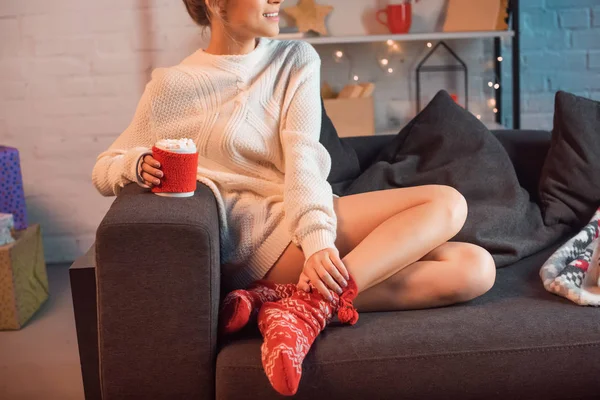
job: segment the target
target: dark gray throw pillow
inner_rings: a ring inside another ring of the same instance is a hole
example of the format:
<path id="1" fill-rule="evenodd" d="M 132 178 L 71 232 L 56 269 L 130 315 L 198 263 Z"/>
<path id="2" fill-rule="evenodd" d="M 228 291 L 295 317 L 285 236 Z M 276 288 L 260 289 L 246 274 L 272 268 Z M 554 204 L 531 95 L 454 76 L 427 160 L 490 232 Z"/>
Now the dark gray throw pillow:
<path id="1" fill-rule="evenodd" d="M 358 158 L 356 152 L 351 146 L 340 139 L 334 126 L 327 114 L 322 97 L 321 97 L 322 109 L 322 120 L 320 142 L 328 151 L 332 160 L 331 170 L 327 180 L 331 184 L 343 182 L 356 178 L 361 172 Z"/>
<path id="2" fill-rule="evenodd" d="M 448 185 L 455 188 L 466 198 L 468 205 L 468 215 L 464 228 L 451 240 L 473 243 L 487 249 L 492 255 L 498 267 L 505 266 L 545 248 L 560 238 L 566 232 L 563 226 L 544 226 L 539 206 L 531 200 L 527 191 L 520 186 L 516 173 L 508 154 L 502 145 L 483 123 L 469 112 L 454 102 L 447 92 L 441 91 L 392 141 L 376 158 L 373 164 L 364 171 L 346 190 L 345 195 L 387 189 L 434 184 Z"/>
<path id="3" fill-rule="evenodd" d="M 579 229 L 587 224 L 600 203 L 600 102 L 595 101 L 561 91 L 555 95 L 554 124 L 550 148 L 545 160 L 539 183 L 539 194 L 545 223 L 549 225 L 563 222 Z"/>

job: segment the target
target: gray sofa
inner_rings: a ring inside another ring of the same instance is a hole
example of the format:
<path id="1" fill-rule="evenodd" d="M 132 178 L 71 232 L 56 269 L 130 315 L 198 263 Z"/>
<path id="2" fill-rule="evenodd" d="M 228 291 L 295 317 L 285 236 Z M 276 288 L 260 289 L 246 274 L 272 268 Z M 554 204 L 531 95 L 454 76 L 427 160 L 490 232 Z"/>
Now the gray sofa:
<path id="1" fill-rule="evenodd" d="M 124 188 L 99 226 L 95 246 L 71 267 L 70 274 L 86 399 L 279 399 L 263 372 L 260 359 L 261 336 L 255 326 L 229 338 L 217 336 L 217 318 L 221 293 L 217 205 L 211 191 L 199 183 L 195 196 L 187 199 L 167 199 L 155 196 L 133 184 Z M 468 303 L 438 309 L 363 314 L 355 327 L 333 324 L 322 333 L 306 358 L 297 399 L 571 399 L 600 398 L 600 310 L 580 307 L 545 291 L 538 276 L 539 268 L 560 243 L 498 271 L 496 284 L 488 294 Z M 496 135 L 510 155 L 522 185 L 535 197 L 538 175 L 549 145 L 549 131 L 496 131 Z M 357 152 L 363 168 L 393 136 L 344 138 Z"/>

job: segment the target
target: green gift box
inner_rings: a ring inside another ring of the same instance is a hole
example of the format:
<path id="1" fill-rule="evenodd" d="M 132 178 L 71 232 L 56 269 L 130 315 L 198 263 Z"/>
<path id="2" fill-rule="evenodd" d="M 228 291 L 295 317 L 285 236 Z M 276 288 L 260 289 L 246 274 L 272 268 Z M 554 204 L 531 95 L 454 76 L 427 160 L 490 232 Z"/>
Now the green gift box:
<path id="1" fill-rule="evenodd" d="M 44 258 L 40 224 L 34 224 L 25 229 L 14 232 L 15 242 L 0 247 L 0 330 L 14 330 L 22 328 L 27 321 L 31 318 L 48 297 L 49 290 L 45 259 Z"/>

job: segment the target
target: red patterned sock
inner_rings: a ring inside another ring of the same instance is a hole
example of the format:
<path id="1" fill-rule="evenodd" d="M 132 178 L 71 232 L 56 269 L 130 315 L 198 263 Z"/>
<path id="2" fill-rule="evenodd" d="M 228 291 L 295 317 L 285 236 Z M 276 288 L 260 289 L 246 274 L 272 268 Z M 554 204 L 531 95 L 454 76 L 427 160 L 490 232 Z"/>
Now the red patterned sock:
<path id="1" fill-rule="evenodd" d="M 297 288 L 295 284 L 278 284 L 263 280 L 253 282 L 247 289 L 236 290 L 229 293 L 225 298 L 221 306 L 219 323 L 221 332 L 225 334 L 230 334 L 238 331 L 248 324 L 252 318 L 256 316 L 261 306 L 266 302 L 278 301 L 283 298 L 291 296 L 295 292 Z"/>
<path id="2" fill-rule="evenodd" d="M 325 327 L 337 311 L 339 320 L 343 323 L 355 324 L 358 320 L 358 314 L 351 303 L 357 294 L 357 286 L 351 276 L 348 284 L 341 296 L 330 290 L 333 301 L 326 300 L 314 289 L 310 294 L 298 289 L 291 296 L 276 302 L 265 303 L 260 310 L 258 317 L 258 324 L 264 340 L 261 350 L 263 368 L 273 388 L 282 395 L 294 395 L 298 388 L 302 372 L 302 363 L 317 336 Z"/>

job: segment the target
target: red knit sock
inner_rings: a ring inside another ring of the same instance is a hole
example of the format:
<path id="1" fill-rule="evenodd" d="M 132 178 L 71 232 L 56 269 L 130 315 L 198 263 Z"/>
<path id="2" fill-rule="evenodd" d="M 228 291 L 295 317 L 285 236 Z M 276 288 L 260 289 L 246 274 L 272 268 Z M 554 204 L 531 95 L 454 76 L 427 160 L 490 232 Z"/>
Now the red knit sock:
<path id="1" fill-rule="evenodd" d="M 219 315 L 220 319 L 219 323 L 221 332 L 226 334 L 230 334 L 238 331 L 248 324 L 252 318 L 256 316 L 263 303 L 271 301 L 277 301 L 294 293 L 297 288 L 295 284 L 278 284 L 263 280 L 253 282 L 246 290 L 236 290 L 229 293 L 223 301 Z"/>
<path id="2" fill-rule="evenodd" d="M 358 314 L 351 303 L 357 294 L 357 289 L 355 281 L 350 277 L 348 285 L 340 296 L 330 290 L 334 301 L 327 300 L 314 289 L 310 294 L 298 289 L 290 296 L 279 301 L 265 303 L 259 311 L 258 324 L 264 340 L 261 350 L 263 368 L 273 388 L 282 395 L 294 395 L 298 388 L 302 372 L 302 364 L 314 341 L 337 311 L 340 322 L 354 324 L 358 321 Z"/>

